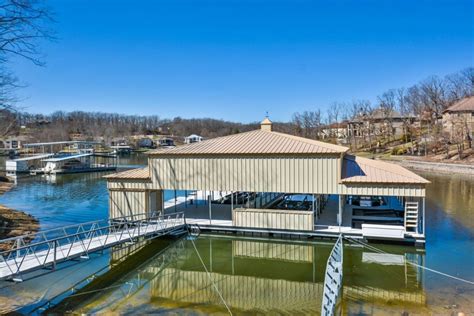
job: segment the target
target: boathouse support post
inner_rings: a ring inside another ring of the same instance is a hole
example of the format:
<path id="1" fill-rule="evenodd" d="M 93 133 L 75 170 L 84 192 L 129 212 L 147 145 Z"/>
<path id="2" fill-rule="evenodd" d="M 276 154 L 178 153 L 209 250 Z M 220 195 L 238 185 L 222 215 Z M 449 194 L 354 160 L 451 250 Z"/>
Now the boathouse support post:
<path id="1" fill-rule="evenodd" d="M 425 231 L 425 213 L 426 203 L 426 199 L 424 196 L 422 199 L 422 232 L 423 236 L 426 236 Z"/>
<path id="2" fill-rule="evenodd" d="M 160 199 L 161 209 L 160 211 L 161 215 L 164 215 L 165 207 L 164 190 L 159 190 L 158 194 Z"/>
<path id="3" fill-rule="evenodd" d="M 209 211 L 209 223 L 211 226 L 212 222 L 212 209 L 211 196 L 209 193 L 208 197 Z"/>
<path id="4" fill-rule="evenodd" d="M 234 223 L 234 201 L 233 199 L 234 193 L 235 192 L 231 191 L 231 213 L 232 223 Z"/>
<path id="5" fill-rule="evenodd" d="M 316 219 L 320 218 L 319 217 L 320 211 L 320 197 L 321 196 L 317 195 L 315 197 L 316 201 L 315 199 L 316 215 Z"/>
<path id="6" fill-rule="evenodd" d="M 174 193 L 174 211 L 176 214 L 177 210 L 177 192 L 175 188 Z"/>
<path id="7" fill-rule="evenodd" d="M 337 221 L 339 226 L 343 225 L 342 224 L 342 220 L 344 205 L 344 195 L 339 195 L 339 202 L 338 221 Z"/>

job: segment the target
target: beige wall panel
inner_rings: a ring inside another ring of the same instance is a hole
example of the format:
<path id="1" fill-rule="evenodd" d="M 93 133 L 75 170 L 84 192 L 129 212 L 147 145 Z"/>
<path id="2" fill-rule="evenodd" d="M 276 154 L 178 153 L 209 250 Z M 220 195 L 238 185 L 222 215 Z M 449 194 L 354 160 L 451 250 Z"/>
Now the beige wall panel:
<path id="1" fill-rule="evenodd" d="M 110 191 L 109 202 L 109 217 L 113 218 L 136 215 L 145 213 L 147 211 L 148 197 L 148 192 L 132 191 Z M 145 216 L 133 218 L 136 219 L 141 219 L 145 217 Z"/>
<path id="2" fill-rule="evenodd" d="M 335 193 L 337 186 L 336 178 L 338 158 L 319 157 L 309 158 L 273 158 L 263 159 L 258 157 L 252 158 L 198 158 L 155 158 L 151 159 L 153 173 L 154 187 L 158 189 L 163 188 L 172 190 L 177 189 L 191 190 L 195 189 L 212 190 L 267 192 L 321 193 Z M 332 180 L 327 182 L 329 176 Z"/>
<path id="3" fill-rule="evenodd" d="M 394 184 L 365 186 L 361 185 L 349 185 L 340 184 L 338 187 L 338 193 L 346 195 L 365 195 L 388 196 L 405 196 L 424 197 L 426 193 L 426 189 L 421 186 L 409 185 L 400 185 Z"/>
<path id="4" fill-rule="evenodd" d="M 233 220 L 233 225 L 241 227 L 249 227 L 269 229 L 296 230 L 313 230 L 314 225 L 313 214 L 312 212 L 295 211 L 260 209 L 234 209 Z"/>
<path id="5" fill-rule="evenodd" d="M 317 183 L 316 188 L 321 188 L 323 183 L 323 175 L 322 160 L 320 159 L 316 159 L 318 160 L 315 160 L 316 165 L 315 172 L 314 172 L 317 178 Z M 321 192 L 322 194 L 322 191 Z"/>
<path id="6" fill-rule="evenodd" d="M 368 184 L 347 185 L 339 184 L 338 175 L 339 177 L 340 157 L 316 157 L 274 157 L 270 158 L 252 157 L 210 157 L 150 158 L 153 172 L 153 185 L 136 183 L 123 185 L 124 188 L 144 188 L 188 190 L 275 192 L 302 193 L 328 194 L 377 195 L 424 196 L 425 192 L 424 186 L 396 185 L 390 184 L 386 185 Z M 114 184 L 108 186 L 115 189 Z"/>
<path id="7" fill-rule="evenodd" d="M 246 176 L 245 178 L 248 183 L 247 184 L 249 191 L 254 191 L 255 184 L 253 180 L 253 173 L 252 171 L 253 167 L 253 163 L 249 159 L 245 159 Z"/>

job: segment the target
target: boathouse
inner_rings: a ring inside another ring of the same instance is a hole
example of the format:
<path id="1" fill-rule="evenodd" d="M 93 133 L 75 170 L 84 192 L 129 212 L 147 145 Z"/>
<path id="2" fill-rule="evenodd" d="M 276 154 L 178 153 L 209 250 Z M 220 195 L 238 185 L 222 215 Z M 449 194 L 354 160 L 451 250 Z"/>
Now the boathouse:
<path id="1" fill-rule="evenodd" d="M 371 239 L 392 239 L 424 243 L 425 196 L 427 180 L 396 164 L 349 155 L 348 148 L 314 140 L 272 131 L 272 122 L 267 118 L 262 121 L 260 129 L 202 141 L 173 148 L 155 150 L 149 153 L 147 167 L 114 174 L 106 176 L 110 199 L 109 215 L 111 219 L 124 216 L 157 212 L 168 213 L 179 211 L 185 212 L 187 222 L 198 224 L 202 229 L 293 234 L 312 236 L 336 236 L 340 233 Z M 165 192 L 172 193 L 171 198 L 165 199 Z"/>

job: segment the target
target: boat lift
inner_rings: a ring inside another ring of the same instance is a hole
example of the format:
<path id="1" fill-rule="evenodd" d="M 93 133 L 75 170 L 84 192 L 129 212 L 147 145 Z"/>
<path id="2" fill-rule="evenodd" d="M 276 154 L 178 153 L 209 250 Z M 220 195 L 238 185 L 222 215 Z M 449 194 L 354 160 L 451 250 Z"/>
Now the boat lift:
<path id="1" fill-rule="evenodd" d="M 122 243 L 134 243 L 140 238 L 153 238 L 169 234 L 177 234 L 185 231 L 186 223 L 183 212 L 163 215 L 159 214 L 141 214 L 116 218 L 112 220 L 99 220 L 56 228 L 31 234 L 0 240 L 0 243 L 12 245 L 10 249 L 0 253 L 0 279 L 10 279 L 16 282 L 21 282 L 23 273 L 45 268 L 55 269 L 57 263 L 74 259 L 87 259 L 89 254 Z"/>

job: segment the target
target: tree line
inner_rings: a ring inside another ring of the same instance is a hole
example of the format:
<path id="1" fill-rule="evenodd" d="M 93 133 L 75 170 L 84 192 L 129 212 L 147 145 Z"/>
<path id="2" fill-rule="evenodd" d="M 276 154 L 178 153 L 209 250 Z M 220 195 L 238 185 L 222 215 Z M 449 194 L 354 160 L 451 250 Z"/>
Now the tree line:
<path id="1" fill-rule="evenodd" d="M 429 138 L 432 143 L 447 142 L 447 136 L 443 134 L 441 123 L 442 112 L 457 101 L 474 95 L 474 67 L 469 67 L 457 72 L 443 77 L 431 76 L 407 88 L 390 89 L 377 96 L 376 101 L 364 100 L 354 100 L 347 102 L 333 102 L 325 113 L 318 109 L 295 113 L 291 121 L 294 127 L 294 133 L 298 135 L 317 139 L 322 137 L 321 130 L 331 125 L 336 127 L 345 121 L 361 120 L 365 124 L 360 124 L 358 133 L 349 133 L 350 143 L 356 149 L 360 147 L 371 147 L 376 139 L 373 122 L 376 117 L 383 120 L 386 127 L 382 132 L 384 138 L 390 140 L 392 131 L 392 126 L 395 113 L 400 117 L 405 119 L 403 123 L 406 135 L 412 138 Z M 457 141 L 462 143 L 471 131 L 464 130 Z M 420 124 L 413 125 L 413 120 Z"/>
<path id="2" fill-rule="evenodd" d="M 212 138 L 251 130 L 258 127 L 258 123 L 246 124 L 209 118 L 199 118 L 187 119 L 179 117 L 171 119 L 162 119 L 157 115 L 150 116 L 128 115 L 113 113 L 87 112 L 79 111 L 69 112 L 57 111 L 50 115 L 34 114 L 23 112 L 10 112 L 11 121 L 15 123 L 14 127 L 10 129 L 11 133 L 17 135 L 21 133 L 26 133 L 36 140 L 47 141 L 67 140 L 75 136 L 80 136 L 85 139 L 102 139 L 106 142 L 121 138 L 126 138 L 136 135 L 156 135 L 187 136 L 191 134 L 198 134 L 206 138 Z"/>
<path id="3" fill-rule="evenodd" d="M 434 136 L 439 132 L 438 120 L 443 110 L 455 102 L 465 97 L 474 95 L 474 68 L 467 68 L 454 74 L 441 78 L 433 76 L 407 88 L 391 89 L 378 96 L 375 103 L 365 100 L 355 100 L 348 102 L 336 102 L 330 105 L 325 113 L 318 109 L 294 113 L 290 122 L 275 122 L 274 130 L 314 139 L 322 138 L 322 130 L 330 125 L 334 126 L 348 120 L 362 119 L 365 123 L 361 125 L 363 130 L 358 131 L 369 138 L 373 137 L 370 123 L 376 113 L 386 119 L 389 126 L 393 111 L 400 113 L 402 117 L 413 118 L 424 122 Z M 19 134 L 24 126 L 29 130 L 34 130 L 34 136 L 37 140 L 48 141 L 69 139 L 71 135 L 78 134 L 89 139 L 96 139 L 101 137 L 106 141 L 118 138 L 136 135 L 155 134 L 185 136 L 195 133 L 207 138 L 217 137 L 257 129 L 259 122 L 245 124 L 241 123 L 209 118 L 199 118 L 187 119 L 179 117 L 171 119 L 163 119 L 156 115 L 149 116 L 127 115 L 112 113 L 88 112 L 78 111 L 70 112 L 58 111 L 48 115 L 30 113 L 3 109 L 4 116 L 9 118 L 3 122 L 7 123 L 11 134 Z M 412 120 L 406 120 L 407 134 L 413 129 Z M 391 138 L 389 133 L 386 137 Z"/>

